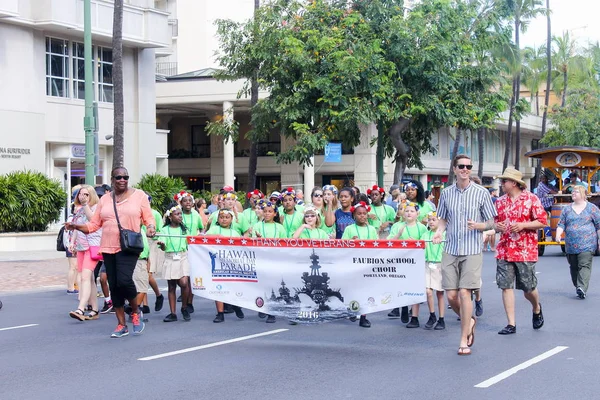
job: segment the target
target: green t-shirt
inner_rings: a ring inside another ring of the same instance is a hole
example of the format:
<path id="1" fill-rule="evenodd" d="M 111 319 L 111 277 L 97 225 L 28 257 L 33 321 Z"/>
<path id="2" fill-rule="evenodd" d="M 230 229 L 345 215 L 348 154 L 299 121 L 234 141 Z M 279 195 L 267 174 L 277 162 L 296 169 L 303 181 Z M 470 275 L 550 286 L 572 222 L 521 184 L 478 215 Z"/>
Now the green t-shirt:
<path id="1" fill-rule="evenodd" d="M 156 232 L 158 232 L 162 229 L 163 225 L 163 218 L 159 211 L 152 209 L 152 213 L 155 219 L 155 226 Z"/>
<path id="2" fill-rule="evenodd" d="M 387 205 L 375 206 L 372 205 L 371 213 L 375 215 L 377 219 L 369 219 L 368 222 L 372 226 L 378 231 L 383 222 L 394 222 L 396 214 L 395 210 L 390 206 Z"/>
<path id="3" fill-rule="evenodd" d="M 304 205 L 300 205 L 296 204 L 295 206 L 295 210 L 301 212 L 299 213 L 303 213 L 305 208 Z M 278 208 L 278 212 L 280 216 L 280 217 L 284 215 L 285 211 L 283 206 L 279 206 Z"/>
<path id="4" fill-rule="evenodd" d="M 299 237 L 299 238 L 306 239 L 318 239 L 320 240 L 325 239 L 329 239 L 329 235 L 323 230 L 319 228 L 314 228 L 316 229 L 304 229 L 301 233 Z"/>
<path id="5" fill-rule="evenodd" d="M 238 213 L 237 216 L 233 216 L 231 227 L 231 229 L 235 230 L 242 235 L 248 230 L 250 226 L 248 222 L 243 213 Z M 216 211 L 210 215 L 211 227 L 217 224 L 219 211 Z"/>
<path id="6" fill-rule="evenodd" d="M 424 220 L 428 215 L 430 213 L 434 211 L 434 210 L 431 204 L 427 201 L 423 202 L 425 203 L 419 205 L 419 210 L 418 221 L 420 222 Z"/>
<path id="7" fill-rule="evenodd" d="M 201 217 L 197 211 L 192 209 L 190 214 L 182 213 L 183 222 L 188 230 L 188 236 L 197 236 L 200 231 L 204 229 L 203 223 Z"/>
<path id="8" fill-rule="evenodd" d="M 303 223 L 303 212 L 295 210 L 292 214 L 280 214 L 280 220 L 282 220 L 282 224 L 286 231 L 286 237 L 291 238 L 296 231 Z"/>
<path id="9" fill-rule="evenodd" d="M 421 239 L 428 241 L 425 246 L 425 258 L 426 262 L 441 263 L 442 259 L 442 254 L 444 247 L 445 243 L 435 244 L 431 242 L 435 232 L 429 230 L 424 234 L 422 235 Z M 444 241 L 446 237 L 446 232 L 444 232 L 442 237 Z"/>
<path id="10" fill-rule="evenodd" d="M 420 222 L 416 222 L 416 225 L 411 227 L 406 227 L 406 222 L 396 222 L 392 227 L 388 236 L 388 239 L 393 239 L 397 234 L 402 226 L 405 226 L 404 230 L 401 236 L 397 239 L 402 239 L 406 240 L 410 239 L 415 240 L 420 240 L 422 235 L 427 232 L 427 227 Z"/>
<path id="11" fill-rule="evenodd" d="M 269 223 L 263 221 L 254 225 L 252 229 L 252 237 L 258 237 L 257 234 L 258 232 L 262 238 L 285 238 L 287 237 L 285 228 L 281 224 L 273 222 Z"/>
<path id="12" fill-rule="evenodd" d="M 324 230 L 329 235 L 333 233 L 335 236 L 335 219 L 334 217 L 334 222 L 332 226 L 330 227 L 327 226 L 325 220 L 326 217 L 325 208 L 324 208 L 320 210 L 321 222 L 321 224 L 319 228 L 320 229 Z M 333 210 L 333 213 L 335 213 L 335 210 Z"/>
<path id="13" fill-rule="evenodd" d="M 252 226 L 259 222 L 258 217 L 256 214 L 255 210 L 251 208 L 247 208 L 242 213 L 244 217 L 248 223 L 248 226 Z"/>
<path id="14" fill-rule="evenodd" d="M 230 237 L 240 237 L 241 235 L 239 232 L 233 229 L 229 228 L 223 228 L 217 224 L 213 224 L 215 225 L 211 225 L 210 229 L 206 232 L 206 235 L 216 235 Z"/>
<path id="15" fill-rule="evenodd" d="M 159 240 L 165 244 L 165 253 L 174 253 L 183 252 L 187 251 L 187 239 L 184 237 L 160 237 Z M 174 228 L 168 225 L 161 229 L 160 233 L 164 235 L 174 235 L 183 236 L 184 234 L 182 231 L 181 227 Z M 187 231 L 185 235 L 190 235 Z"/>
<path id="16" fill-rule="evenodd" d="M 147 259 L 149 255 L 149 244 L 147 234 L 146 236 L 147 231 L 145 226 L 142 226 L 141 229 L 142 239 L 143 237 L 144 248 L 142 252 L 139 256 L 140 259 Z"/>
<path id="17" fill-rule="evenodd" d="M 346 227 L 342 236 L 342 239 L 352 239 L 356 236 L 358 239 L 367 240 L 375 240 L 379 239 L 377 231 L 374 227 L 369 225 L 365 226 L 359 226 L 355 224 L 351 224 Z"/>

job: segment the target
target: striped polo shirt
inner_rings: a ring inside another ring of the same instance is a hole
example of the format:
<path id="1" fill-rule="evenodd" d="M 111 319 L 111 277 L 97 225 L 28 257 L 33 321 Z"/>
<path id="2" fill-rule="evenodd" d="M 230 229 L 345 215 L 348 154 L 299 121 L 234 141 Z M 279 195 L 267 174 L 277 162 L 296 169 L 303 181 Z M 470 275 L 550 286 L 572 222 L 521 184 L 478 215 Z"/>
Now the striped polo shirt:
<path id="1" fill-rule="evenodd" d="M 444 189 L 441 194 L 437 213 L 438 217 L 445 220 L 447 225 L 446 232 L 446 237 L 445 252 L 451 255 L 458 256 L 474 255 L 481 253 L 483 245 L 483 235 L 481 231 L 475 230 L 469 231 L 467 224 L 468 220 L 472 220 L 476 222 L 484 222 L 493 219 L 497 214 L 488 191 L 483 187 L 474 183 L 470 183 L 465 189 L 460 189 L 454 184 Z"/>

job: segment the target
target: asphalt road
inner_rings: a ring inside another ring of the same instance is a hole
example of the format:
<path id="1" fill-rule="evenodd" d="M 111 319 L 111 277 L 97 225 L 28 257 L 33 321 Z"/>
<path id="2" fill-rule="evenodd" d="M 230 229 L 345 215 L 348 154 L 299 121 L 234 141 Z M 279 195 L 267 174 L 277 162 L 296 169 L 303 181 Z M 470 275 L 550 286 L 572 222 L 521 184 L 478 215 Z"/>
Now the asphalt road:
<path id="1" fill-rule="evenodd" d="M 0 399 L 53 399 L 76 398 L 97 399 L 157 399 L 180 398 L 225 399 L 407 399 L 411 398 L 480 399 L 553 399 L 594 398 L 600 390 L 597 360 L 600 356 L 599 320 L 600 296 L 594 292 L 596 276 L 592 279 L 591 292 L 586 300 L 577 299 L 570 282 L 566 260 L 551 247 L 538 264 L 539 286 L 546 323 L 540 331 L 532 330 L 530 305 L 519 294 L 517 298 L 517 335 L 501 336 L 496 333 L 506 322 L 499 289 L 495 286 L 495 261 L 490 253 L 485 253 L 483 294 L 485 313 L 478 321 L 473 355 L 466 357 L 457 356 L 459 324 L 449 311 L 446 331 L 427 331 L 423 329 L 406 329 L 399 320 L 389 320 L 384 312 L 371 315 L 372 329 L 359 328 L 357 322 L 342 321 L 315 326 L 291 326 L 281 319 L 275 324 L 266 324 L 249 310 L 244 320 L 237 320 L 233 314 L 226 315 L 225 323 L 213 324 L 214 305 L 197 297 L 192 322 L 162 323 L 168 304 L 161 312 L 149 314 L 149 321 L 143 335 L 114 339 L 109 337 L 117 322 L 112 314 L 102 315 L 98 321 L 78 322 L 68 317 L 68 312 L 76 306 L 76 301 L 61 290 L 2 295 L 4 306 L 0 313 Z M 268 334 L 213 346 L 203 346 L 260 333 Z M 141 359 L 190 348 L 196 350 L 147 360 Z M 427 321 L 426 307 L 421 308 L 421 326 Z M 511 375 L 509 370 L 522 364 L 523 369 Z M 14 329 L 5 329 L 30 324 L 37 325 Z"/>

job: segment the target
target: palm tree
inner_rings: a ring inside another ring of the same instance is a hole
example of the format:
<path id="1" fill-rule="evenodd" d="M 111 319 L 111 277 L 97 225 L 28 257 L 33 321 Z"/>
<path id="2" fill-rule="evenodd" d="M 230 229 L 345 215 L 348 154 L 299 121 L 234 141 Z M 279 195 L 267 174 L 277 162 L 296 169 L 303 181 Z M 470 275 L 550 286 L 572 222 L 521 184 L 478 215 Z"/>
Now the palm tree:
<path id="1" fill-rule="evenodd" d="M 113 61 L 112 68 L 113 90 L 114 123 L 113 138 L 113 160 L 112 167 L 114 168 L 123 166 L 124 162 L 124 113 L 123 90 L 123 72 L 122 49 L 123 45 L 122 41 L 123 23 L 123 0 L 114 0 L 113 28 L 112 47 L 112 55 Z"/>
<path id="2" fill-rule="evenodd" d="M 513 5 L 515 37 L 515 43 L 518 58 L 517 63 L 518 70 L 516 76 L 516 80 L 513 85 L 514 89 L 514 98 L 513 107 L 519 101 L 521 78 L 521 68 L 520 39 L 520 32 L 526 32 L 530 20 L 535 19 L 538 15 L 546 13 L 542 5 L 542 0 L 507 0 Z M 515 168 L 518 169 L 520 165 L 520 118 L 516 118 L 515 144 L 516 148 L 515 159 Z M 509 130 L 512 128 L 509 124 Z M 512 134 L 509 131 L 509 136 Z"/>
<path id="3" fill-rule="evenodd" d="M 252 140 L 249 155 L 249 159 L 248 182 L 247 191 L 249 192 L 256 189 L 256 174 L 257 168 L 258 148 L 258 144 L 256 140 Z M 257 76 L 258 71 L 256 71 L 251 79 L 251 89 L 250 93 L 251 97 L 251 111 L 258 102 L 258 95 L 259 89 L 258 85 Z M 254 15 L 258 12 L 260 5 L 260 0 L 254 0 Z"/>
<path id="4" fill-rule="evenodd" d="M 551 19 L 550 0 L 546 0 L 547 32 L 546 55 L 547 66 L 546 75 L 546 85 L 545 92 L 544 109 L 542 121 L 542 128 L 541 137 L 543 138 L 546 132 L 547 117 L 549 104 L 549 93 L 551 85 L 552 61 L 552 44 L 551 23 Z M 539 175 L 539 171 L 538 173 L 536 169 L 536 179 Z"/>
<path id="5" fill-rule="evenodd" d="M 553 83 L 553 87 L 556 93 L 562 96 L 561 107 L 565 107 L 567 94 L 569 73 L 572 67 L 574 67 L 574 59 L 576 48 L 575 41 L 571 39 L 568 31 L 565 31 L 561 37 L 554 36 L 552 40 L 555 45 L 552 56 L 552 60 L 555 67 L 554 73 L 555 79 Z"/>
<path id="6" fill-rule="evenodd" d="M 535 104 L 536 110 L 536 115 L 539 115 L 539 90 L 545 76 L 546 71 L 545 70 L 546 58 L 545 56 L 546 50 L 544 45 L 538 48 L 532 47 L 526 47 L 521 54 L 524 62 L 522 72 L 522 82 L 530 91 L 530 98 L 532 103 Z"/>

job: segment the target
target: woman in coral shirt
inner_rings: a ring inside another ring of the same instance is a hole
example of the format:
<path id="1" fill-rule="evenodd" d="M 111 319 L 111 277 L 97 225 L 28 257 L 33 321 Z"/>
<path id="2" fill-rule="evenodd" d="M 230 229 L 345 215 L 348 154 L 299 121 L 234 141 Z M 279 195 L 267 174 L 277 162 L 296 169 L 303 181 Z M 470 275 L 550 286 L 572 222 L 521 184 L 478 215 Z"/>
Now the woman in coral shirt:
<path id="1" fill-rule="evenodd" d="M 147 196 L 143 191 L 128 187 L 129 174 L 126 168 L 122 167 L 112 169 L 111 178 L 113 190 L 110 196 L 103 196 L 100 201 L 91 220 L 85 224 L 66 223 L 66 229 L 70 230 L 75 229 L 87 234 L 102 228 L 102 236 L 100 246 L 106 268 L 113 304 L 118 322 L 117 327 L 110 337 L 118 338 L 129 334 L 125 318 L 124 307 L 124 302 L 126 298 L 132 308 L 133 334 L 141 334 L 145 326 L 136 299 L 137 291 L 132 277 L 139 255 L 122 251 L 120 244 L 120 234 L 114 211 L 113 197 L 116 201 L 116 207 L 122 228 L 140 232 L 142 222 L 146 227 L 148 236 L 155 236 L 155 222 Z"/>

